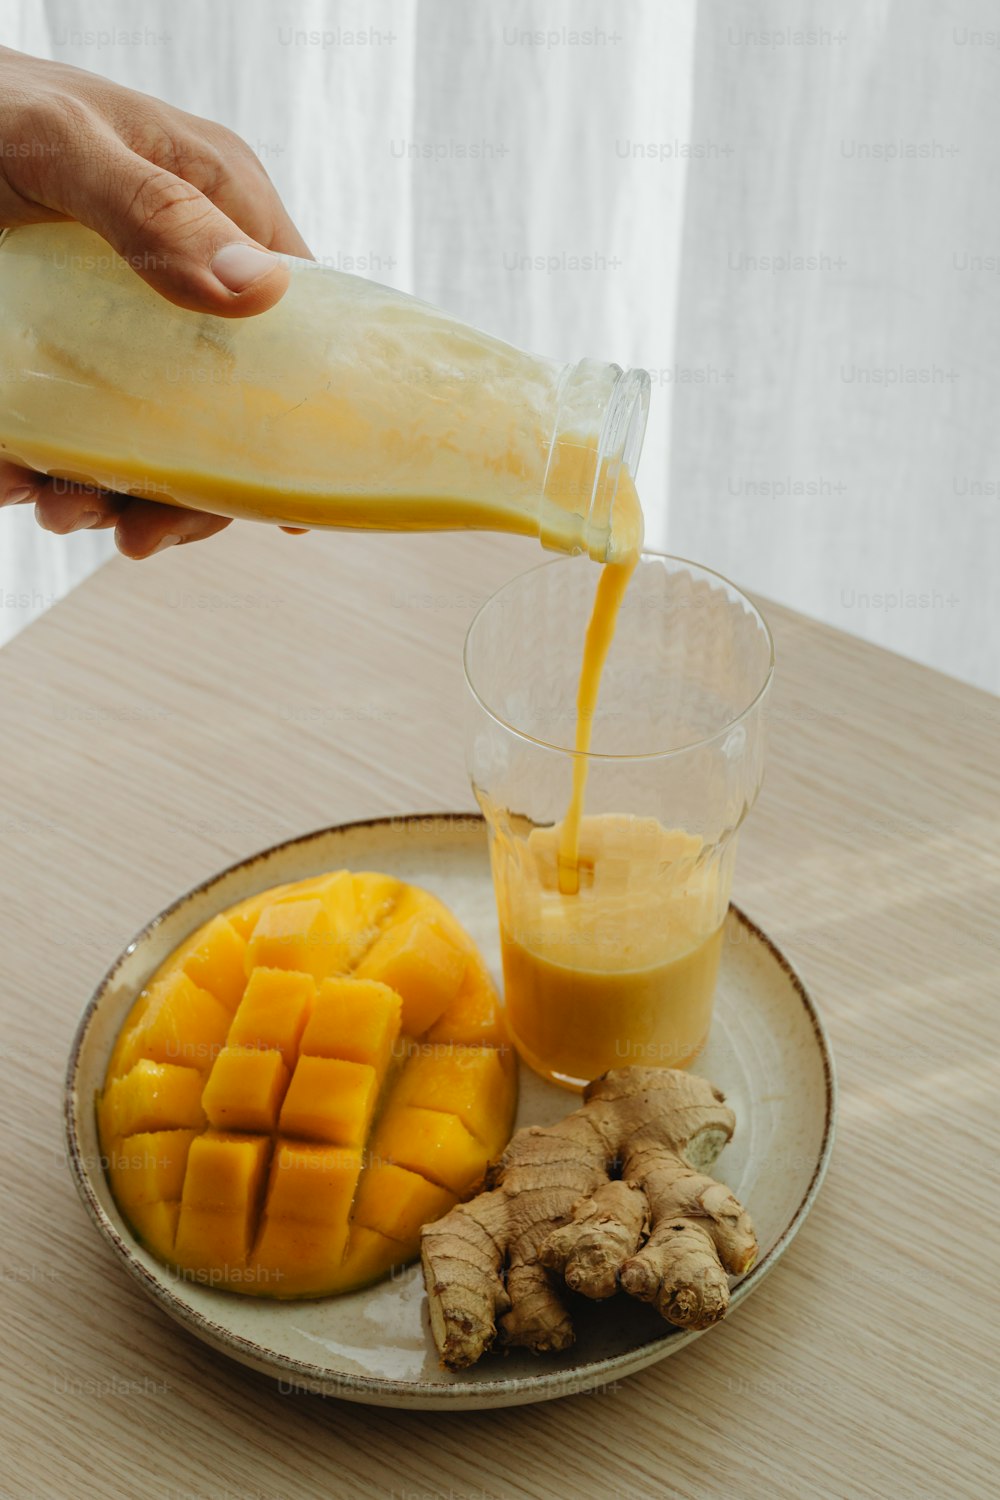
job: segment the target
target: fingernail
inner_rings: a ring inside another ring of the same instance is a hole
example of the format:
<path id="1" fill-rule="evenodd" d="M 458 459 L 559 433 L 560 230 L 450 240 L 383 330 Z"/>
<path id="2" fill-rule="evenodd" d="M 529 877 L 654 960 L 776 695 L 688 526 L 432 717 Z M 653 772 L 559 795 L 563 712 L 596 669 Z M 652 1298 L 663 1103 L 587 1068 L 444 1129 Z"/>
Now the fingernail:
<path id="1" fill-rule="evenodd" d="M 17 504 L 24 503 L 33 498 L 36 491 L 29 486 L 20 486 L 8 492 L 2 503 L 5 504 Z"/>
<path id="2" fill-rule="evenodd" d="M 99 514 L 95 511 L 86 511 L 81 513 L 68 531 L 72 532 L 93 527 L 100 519 Z"/>
<path id="3" fill-rule="evenodd" d="M 178 534 L 168 534 L 163 537 L 147 555 L 151 556 L 181 542 L 183 538 Z"/>
<path id="4" fill-rule="evenodd" d="M 275 256 L 247 244 L 236 242 L 221 248 L 216 254 L 211 264 L 211 271 L 228 290 L 235 293 L 242 292 L 275 267 Z"/>

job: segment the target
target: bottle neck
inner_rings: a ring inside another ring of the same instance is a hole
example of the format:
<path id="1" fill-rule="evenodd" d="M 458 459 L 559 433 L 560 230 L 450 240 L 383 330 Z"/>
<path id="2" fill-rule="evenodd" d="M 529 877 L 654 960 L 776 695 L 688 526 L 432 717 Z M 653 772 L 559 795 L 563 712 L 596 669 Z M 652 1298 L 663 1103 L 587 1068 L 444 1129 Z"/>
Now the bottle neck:
<path id="1" fill-rule="evenodd" d="M 640 456 L 648 413 L 650 382 L 648 373 L 590 359 L 564 367 L 558 384 L 556 412 L 546 466 L 540 520 L 540 536 L 543 546 L 563 552 L 585 551 L 597 561 L 610 561 L 642 544 L 641 517 L 633 483 Z"/>

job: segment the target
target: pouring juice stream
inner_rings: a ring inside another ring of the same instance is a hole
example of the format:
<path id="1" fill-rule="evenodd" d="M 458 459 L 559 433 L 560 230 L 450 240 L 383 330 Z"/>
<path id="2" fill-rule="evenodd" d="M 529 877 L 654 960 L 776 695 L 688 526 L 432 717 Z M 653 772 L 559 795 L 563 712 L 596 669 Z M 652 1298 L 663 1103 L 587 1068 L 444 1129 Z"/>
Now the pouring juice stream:
<path id="1" fill-rule="evenodd" d="M 621 538 L 620 555 L 602 568 L 586 633 L 577 697 L 577 715 L 571 801 L 563 821 L 558 858 L 559 888 L 563 895 L 575 895 L 579 889 L 579 839 L 588 769 L 587 755 L 589 751 L 602 674 L 614 634 L 621 603 L 639 560 L 643 533 L 643 516 L 633 481 L 627 473 L 621 473 L 615 502 L 616 532 Z"/>
<path id="2" fill-rule="evenodd" d="M 622 472 L 615 502 L 616 555 L 601 570 L 586 631 L 577 692 L 571 798 L 561 821 L 553 826 L 531 828 L 516 859 L 494 858 L 508 1018 L 521 1055 L 539 1074 L 575 1088 L 609 1068 L 637 1061 L 681 1068 L 693 1060 L 706 1042 L 721 948 L 718 865 L 702 860 L 702 838 L 665 827 L 656 819 L 618 813 L 584 814 L 590 750 L 600 688 L 624 598 L 640 562 L 643 517 L 632 479 Z"/>

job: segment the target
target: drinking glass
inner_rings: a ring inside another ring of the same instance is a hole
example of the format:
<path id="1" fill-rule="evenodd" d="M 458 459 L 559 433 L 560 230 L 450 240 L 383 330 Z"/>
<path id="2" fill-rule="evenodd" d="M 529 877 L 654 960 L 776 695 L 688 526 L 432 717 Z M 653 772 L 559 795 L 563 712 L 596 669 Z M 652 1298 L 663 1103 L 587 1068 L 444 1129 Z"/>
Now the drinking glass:
<path id="1" fill-rule="evenodd" d="M 577 1089 L 609 1068 L 634 1064 L 681 1067 L 695 1059 L 707 1040 L 739 831 L 762 782 L 766 707 L 773 666 L 773 644 L 767 624 L 753 603 L 724 577 L 686 560 L 645 551 L 623 599 L 593 722 L 575 893 L 561 891 L 557 860 L 560 823 L 568 809 L 575 758 L 576 698 L 584 637 L 598 574 L 587 557 L 559 557 L 510 580 L 481 607 L 467 633 L 464 658 L 467 687 L 467 763 L 475 794 L 486 819 L 500 931 L 508 1022 L 517 1048 L 531 1068 L 555 1082 Z"/>

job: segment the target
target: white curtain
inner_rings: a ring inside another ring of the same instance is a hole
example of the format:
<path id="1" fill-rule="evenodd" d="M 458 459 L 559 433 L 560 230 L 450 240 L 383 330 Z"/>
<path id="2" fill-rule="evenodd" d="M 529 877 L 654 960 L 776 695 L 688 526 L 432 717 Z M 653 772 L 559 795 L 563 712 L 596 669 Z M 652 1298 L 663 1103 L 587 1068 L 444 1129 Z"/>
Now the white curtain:
<path id="1" fill-rule="evenodd" d="M 651 369 L 654 395 L 640 482 L 652 541 L 720 568 L 746 586 L 978 683 L 1000 690 L 996 589 L 1000 463 L 993 439 L 1000 276 L 977 266 L 1000 263 L 995 167 L 1000 49 L 975 37 L 1000 28 L 989 0 L 844 0 L 837 6 L 804 0 L 477 0 L 215 0 L 211 6 L 152 0 L 0 0 L 0 41 L 86 68 L 232 126 L 257 150 L 318 258 L 412 291 L 520 345 L 569 360 L 589 354 Z M 48 537 L 34 529 L 29 514 L 1 514 L 3 637 L 108 555 L 107 536 Z"/>
<path id="2" fill-rule="evenodd" d="M 699 6 L 691 133 L 731 143 L 732 154 L 688 167 L 677 359 L 684 368 L 725 371 L 717 382 L 676 387 L 670 481 L 670 543 L 780 601 L 984 687 L 1000 692 L 1000 80 L 1000 10 L 992 0 L 765 0 Z"/>

